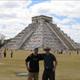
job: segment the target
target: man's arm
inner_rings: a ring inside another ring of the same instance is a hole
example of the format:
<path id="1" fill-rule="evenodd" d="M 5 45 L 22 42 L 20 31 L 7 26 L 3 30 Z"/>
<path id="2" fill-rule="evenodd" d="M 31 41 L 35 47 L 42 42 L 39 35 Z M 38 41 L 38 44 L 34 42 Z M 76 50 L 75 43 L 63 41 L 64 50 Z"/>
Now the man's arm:
<path id="1" fill-rule="evenodd" d="M 30 59 L 29 55 L 25 60 L 26 67 L 28 71 L 30 70 L 29 63 Z"/>
<path id="2" fill-rule="evenodd" d="M 29 66 L 29 62 L 27 62 L 26 65 L 28 71 L 32 70 L 31 69 Z"/>
<path id="3" fill-rule="evenodd" d="M 44 55 L 46 54 L 42 53 L 39 53 L 38 56 L 39 60 L 43 60 L 44 59 Z"/>
<path id="4" fill-rule="evenodd" d="M 53 56 L 53 61 L 54 69 L 52 70 L 56 70 L 57 64 L 58 64 L 57 60 L 55 56 Z"/>
<path id="5" fill-rule="evenodd" d="M 55 60 L 54 63 L 54 68 L 55 70 L 58 63 L 57 60 Z"/>

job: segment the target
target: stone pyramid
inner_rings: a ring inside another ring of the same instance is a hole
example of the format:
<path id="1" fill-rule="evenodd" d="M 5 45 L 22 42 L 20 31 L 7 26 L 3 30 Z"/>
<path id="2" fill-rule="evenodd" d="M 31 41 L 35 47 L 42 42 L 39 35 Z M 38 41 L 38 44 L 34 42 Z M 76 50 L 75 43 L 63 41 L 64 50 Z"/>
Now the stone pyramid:
<path id="1" fill-rule="evenodd" d="M 64 32 L 59 29 L 61 28 L 58 28 L 56 24 L 52 23 L 52 17 L 44 16 L 45 15 L 42 15 L 38 16 L 32 17 L 32 23 L 27 26 L 29 27 L 27 27 L 23 30 L 8 43 L 6 45 L 7 48 L 16 49 L 22 49 L 26 50 L 29 49 L 33 49 L 37 47 L 42 48 L 48 47 L 52 48 L 56 50 L 64 50 L 68 49 L 72 50 L 73 49 L 77 49 L 77 44 L 69 37 Z"/>

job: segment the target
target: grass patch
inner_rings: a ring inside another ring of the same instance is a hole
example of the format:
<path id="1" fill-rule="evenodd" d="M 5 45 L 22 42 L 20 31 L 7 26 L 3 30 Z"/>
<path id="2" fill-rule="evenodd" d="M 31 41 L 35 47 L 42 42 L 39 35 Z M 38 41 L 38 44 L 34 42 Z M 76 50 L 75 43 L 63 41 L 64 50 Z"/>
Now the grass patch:
<path id="1" fill-rule="evenodd" d="M 10 58 L 10 53 L 11 52 L 7 51 L 7 58 L 3 59 L 5 58 L 0 59 L 0 64 L 1 62 L 0 67 L 0 80 L 27 80 L 27 77 L 22 77 L 16 76 L 16 72 L 27 72 L 25 64 L 25 59 L 31 52 L 32 51 L 28 51 L 16 50 L 18 51 L 14 51 L 14 53 L 13 58 Z M 58 61 L 58 65 L 56 71 L 56 80 L 80 80 L 80 54 L 78 55 L 75 53 L 70 55 L 68 54 L 55 54 L 56 57 Z M 40 61 L 40 71 L 39 80 L 41 80 L 41 78 L 43 70 L 43 63 L 44 62 Z"/>

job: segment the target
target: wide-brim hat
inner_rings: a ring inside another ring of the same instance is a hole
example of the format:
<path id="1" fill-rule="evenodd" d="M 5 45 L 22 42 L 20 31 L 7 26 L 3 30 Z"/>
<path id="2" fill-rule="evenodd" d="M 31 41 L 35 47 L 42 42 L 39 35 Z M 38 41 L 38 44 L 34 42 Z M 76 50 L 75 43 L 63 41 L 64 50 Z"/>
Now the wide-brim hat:
<path id="1" fill-rule="evenodd" d="M 43 51 L 50 51 L 52 49 L 48 47 L 47 47 L 43 49 L 45 50 Z"/>
<path id="2" fill-rule="evenodd" d="M 38 48 L 34 48 L 34 50 L 38 50 Z"/>

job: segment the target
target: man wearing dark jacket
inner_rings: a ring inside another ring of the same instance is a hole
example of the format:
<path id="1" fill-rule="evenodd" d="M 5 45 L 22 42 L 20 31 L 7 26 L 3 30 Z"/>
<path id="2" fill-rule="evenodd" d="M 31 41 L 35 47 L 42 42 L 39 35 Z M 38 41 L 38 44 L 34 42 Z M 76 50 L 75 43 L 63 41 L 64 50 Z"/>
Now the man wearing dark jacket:
<path id="1" fill-rule="evenodd" d="M 44 70 L 42 78 L 42 80 L 49 80 L 47 79 L 51 80 L 55 80 L 55 70 L 57 65 L 57 61 L 55 56 L 54 55 L 50 53 L 50 48 L 45 48 L 44 51 L 45 51 L 45 55 L 43 56 L 44 62 Z"/>
<path id="2" fill-rule="evenodd" d="M 33 80 L 31 79 L 38 80 L 39 70 L 39 60 L 41 60 L 41 58 L 39 54 L 38 53 L 38 48 L 35 48 L 34 51 L 34 53 L 33 53 L 27 57 L 25 61 L 26 61 L 26 65 L 27 69 L 29 72 L 28 80 Z"/>

